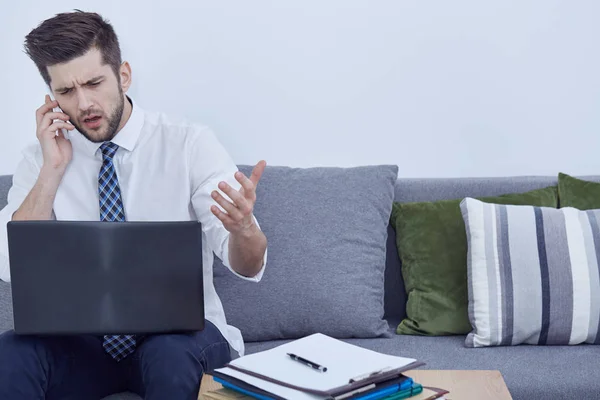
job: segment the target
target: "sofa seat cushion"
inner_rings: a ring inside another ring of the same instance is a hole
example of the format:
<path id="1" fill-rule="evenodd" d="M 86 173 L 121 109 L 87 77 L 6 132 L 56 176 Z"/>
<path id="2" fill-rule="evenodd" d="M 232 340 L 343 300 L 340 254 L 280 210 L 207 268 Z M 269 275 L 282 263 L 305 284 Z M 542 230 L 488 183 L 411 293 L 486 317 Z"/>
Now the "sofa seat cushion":
<path id="1" fill-rule="evenodd" d="M 415 358 L 426 363 L 424 369 L 481 370 L 499 370 L 502 374 L 513 399 L 541 400 L 566 398 L 579 399 L 593 399 L 600 391 L 600 372 L 597 367 L 600 356 L 600 346 L 589 345 L 567 346 L 538 346 L 526 345 L 499 347 L 473 348 L 465 348 L 465 336 L 442 336 L 436 337 L 404 335 L 395 335 L 390 338 L 356 339 L 342 339 L 347 342 L 376 351 L 392 355 Z M 269 349 L 290 341 L 248 342 L 246 347 L 247 355 Z M 390 321 L 390 331 L 394 330 L 399 321 Z"/>

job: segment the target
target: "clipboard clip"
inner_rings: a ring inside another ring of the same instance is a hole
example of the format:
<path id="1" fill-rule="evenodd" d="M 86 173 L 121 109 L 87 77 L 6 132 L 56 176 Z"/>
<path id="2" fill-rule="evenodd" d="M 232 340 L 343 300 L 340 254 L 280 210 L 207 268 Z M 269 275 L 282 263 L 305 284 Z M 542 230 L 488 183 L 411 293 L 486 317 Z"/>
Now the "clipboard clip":
<path id="1" fill-rule="evenodd" d="M 376 376 L 392 370 L 394 369 L 391 367 L 386 367 L 379 370 L 364 374 L 357 376 L 348 380 L 350 384 L 370 379 Z"/>

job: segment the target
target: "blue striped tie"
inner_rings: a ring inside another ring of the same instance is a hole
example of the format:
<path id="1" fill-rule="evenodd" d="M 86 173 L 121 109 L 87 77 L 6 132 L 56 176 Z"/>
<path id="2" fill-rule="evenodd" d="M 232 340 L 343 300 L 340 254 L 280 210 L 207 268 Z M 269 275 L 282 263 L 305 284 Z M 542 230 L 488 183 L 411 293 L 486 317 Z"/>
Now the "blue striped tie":
<path id="1" fill-rule="evenodd" d="M 121 222 L 125 221 L 125 217 L 121 194 L 116 172 L 113 162 L 113 158 L 118 149 L 118 145 L 111 142 L 105 142 L 100 147 L 103 157 L 103 163 L 99 173 L 98 185 L 99 195 L 100 217 L 100 221 L 116 222 Z M 117 361 L 119 361 L 129 355 L 135 350 L 136 340 L 134 335 L 104 335 L 103 347 L 107 353 Z"/>

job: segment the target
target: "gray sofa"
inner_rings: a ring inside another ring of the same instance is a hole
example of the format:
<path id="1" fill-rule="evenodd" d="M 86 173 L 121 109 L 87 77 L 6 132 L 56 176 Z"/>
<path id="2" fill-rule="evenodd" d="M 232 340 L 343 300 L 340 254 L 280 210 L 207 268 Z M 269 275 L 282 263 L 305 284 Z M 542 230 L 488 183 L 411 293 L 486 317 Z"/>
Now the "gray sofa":
<path id="1" fill-rule="evenodd" d="M 523 346 L 471 349 L 464 346 L 464 336 L 435 337 L 407 336 L 394 335 L 395 328 L 404 315 L 405 296 L 400 269 L 400 264 L 395 245 L 395 232 L 388 226 L 387 257 L 385 271 L 385 318 L 389 325 L 389 334 L 376 338 L 342 339 L 354 344 L 385 353 L 416 358 L 426 363 L 425 369 L 467 369 L 500 370 L 514 399 L 600 399 L 600 347 L 587 345 L 573 346 Z M 513 178 L 469 179 L 399 179 L 395 186 L 395 201 L 403 202 L 461 198 L 468 196 L 488 196 L 525 191 L 557 184 L 555 177 L 517 177 Z M 0 332 L 12 328 L 11 298 L 10 285 L 0 281 Z M 285 340 L 246 342 L 246 353 L 252 353 L 271 348 L 285 342 Z M 4 207 L 6 194 L 10 183 L 10 176 L 0 177 L 0 208 Z M 223 280 L 216 280 L 217 289 L 221 294 L 226 311 L 233 300 L 227 297 L 232 293 L 219 287 Z M 137 398 L 131 395 L 122 394 L 111 398 Z M 236 325 L 236 320 L 228 319 L 231 324 Z M 599 177 L 589 178 L 600 182 Z M 282 296 L 281 300 L 282 308 L 285 302 Z M 281 312 L 291 311 L 283 308 Z"/>

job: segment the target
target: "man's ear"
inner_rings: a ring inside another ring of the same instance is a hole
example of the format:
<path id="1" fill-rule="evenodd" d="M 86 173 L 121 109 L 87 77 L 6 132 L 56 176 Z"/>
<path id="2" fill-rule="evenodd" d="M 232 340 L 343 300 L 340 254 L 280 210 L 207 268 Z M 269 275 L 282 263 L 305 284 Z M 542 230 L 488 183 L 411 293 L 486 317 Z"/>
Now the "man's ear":
<path id="1" fill-rule="evenodd" d="M 126 61 L 124 62 L 123 62 L 120 68 L 119 73 L 120 82 L 123 92 L 126 93 L 130 87 L 132 83 L 132 75 L 131 68 L 130 64 Z"/>

